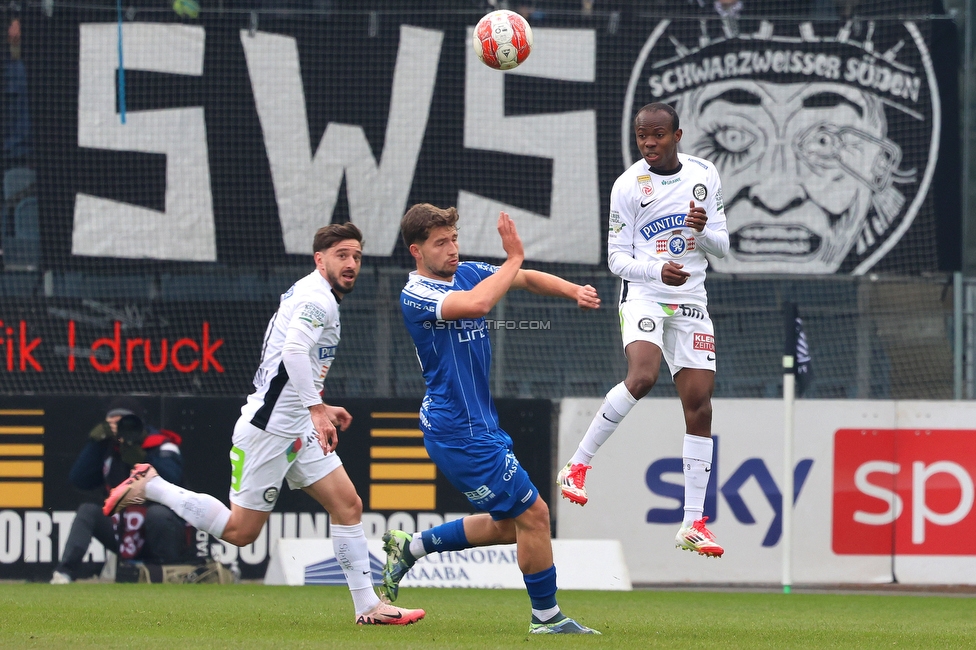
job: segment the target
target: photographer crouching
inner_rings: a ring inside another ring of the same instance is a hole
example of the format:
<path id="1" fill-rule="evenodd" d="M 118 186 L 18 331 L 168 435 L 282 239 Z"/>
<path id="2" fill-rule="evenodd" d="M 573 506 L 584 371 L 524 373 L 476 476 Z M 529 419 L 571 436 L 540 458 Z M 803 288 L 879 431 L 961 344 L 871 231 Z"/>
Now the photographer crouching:
<path id="1" fill-rule="evenodd" d="M 139 560 L 160 564 L 177 563 L 187 551 L 187 525 L 169 508 L 155 503 L 131 506 L 118 515 L 107 516 L 102 513 L 101 502 L 111 489 L 129 477 L 132 467 L 138 463 L 149 463 L 168 481 L 177 484 L 182 483 L 183 465 L 180 451 L 181 437 L 174 432 L 145 426 L 141 404 L 131 398 L 119 398 L 110 404 L 104 420 L 95 425 L 90 432 L 88 441 L 72 467 L 68 477 L 71 484 L 84 491 L 101 490 L 100 503 L 86 502 L 80 506 L 71 526 L 63 555 L 53 574 L 50 584 L 68 584 L 78 577 L 78 573 L 93 537 L 124 560 Z"/>

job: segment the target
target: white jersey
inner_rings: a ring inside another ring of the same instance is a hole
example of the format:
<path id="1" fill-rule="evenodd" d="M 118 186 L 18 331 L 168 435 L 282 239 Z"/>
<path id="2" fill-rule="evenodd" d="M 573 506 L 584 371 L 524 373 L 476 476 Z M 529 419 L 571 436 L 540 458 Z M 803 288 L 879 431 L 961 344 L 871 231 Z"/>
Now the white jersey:
<path id="1" fill-rule="evenodd" d="M 680 170 L 667 176 L 653 172 L 642 158 L 618 177 L 611 191 L 608 244 L 608 263 L 611 271 L 623 279 L 620 300 L 641 300 L 671 304 L 688 304 L 708 305 L 704 283 L 707 261 L 705 252 L 723 258 L 730 246 L 719 174 L 713 164 L 703 159 L 679 153 Z M 661 269 L 668 260 L 678 263 L 691 275 L 681 287 L 666 286 L 661 279 Z M 692 201 L 705 208 L 708 223 L 701 233 L 683 225 Z"/>
<path id="2" fill-rule="evenodd" d="M 278 435 L 293 437 L 303 436 L 313 428 L 308 408 L 304 405 L 294 382 L 288 375 L 282 357 L 287 331 L 296 327 L 315 343 L 309 353 L 315 392 L 321 393 L 326 375 L 334 359 L 340 336 L 339 305 L 328 281 L 316 270 L 296 282 L 281 298 L 278 309 L 271 319 L 265 334 L 261 363 L 254 378 L 255 392 L 250 395 L 242 409 L 242 414 L 253 426 Z"/>

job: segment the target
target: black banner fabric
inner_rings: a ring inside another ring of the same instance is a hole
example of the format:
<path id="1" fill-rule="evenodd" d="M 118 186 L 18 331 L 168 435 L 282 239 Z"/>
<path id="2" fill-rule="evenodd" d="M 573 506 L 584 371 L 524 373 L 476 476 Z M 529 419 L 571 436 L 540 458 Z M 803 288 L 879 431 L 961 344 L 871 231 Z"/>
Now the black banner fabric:
<path id="1" fill-rule="evenodd" d="M 535 25 L 535 48 L 527 63 L 503 75 L 476 61 L 468 34 L 477 17 L 469 14 L 339 14 L 315 17 L 265 15 L 254 25 L 247 14 L 206 14 L 189 23 L 126 22 L 123 31 L 125 116 L 123 125 L 115 13 L 59 8 L 51 18 L 31 9 L 24 18 L 24 49 L 36 142 L 43 264 L 48 267 L 157 269 L 189 264 L 266 267 L 306 256 L 315 228 L 330 220 L 352 220 L 365 231 L 367 256 L 409 261 L 398 238 L 398 220 L 408 205 L 422 201 L 461 208 L 463 255 L 502 256 L 493 225 L 499 209 L 507 209 L 519 223 L 528 260 L 596 265 L 604 261 L 609 191 L 619 173 L 637 158 L 630 125 L 635 111 L 647 101 L 675 104 L 684 133 L 682 150 L 714 161 L 722 177 L 732 250 L 712 267 L 729 273 L 922 273 L 959 266 L 960 180 L 955 26 L 948 20 L 785 21 L 746 19 L 730 22 L 631 17 L 618 23 L 599 17 L 549 16 Z"/>
<path id="2" fill-rule="evenodd" d="M 70 528 L 70 518 L 82 501 L 101 501 L 101 492 L 82 493 L 70 485 L 67 478 L 73 463 L 86 443 L 90 429 L 104 417 L 109 400 L 74 396 L 3 398 L 0 402 L 0 453 L 4 458 L 4 477 L 0 477 L 0 579 L 49 580 Z M 370 538 L 383 534 L 387 526 L 416 530 L 474 511 L 469 503 L 434 467 L 425 452 L 418 428 L 419 400 L 387 399 L 355 399 L 337 402 L 348 409 L 354 418 L 349 430 L 340 433 L 338 453 L 363 502 L 365 527 Z M 229 453 L 234 426 L 240 414 L 242 400 L 226 398 L 140 398 L 148 421 L 181 434 L 185 488 L 212 494 L 226 504 L 230 481 Z M 501 426 L 512 436 L 515 453 L 546 500 L 552 499 L 552 405 L 549 400 L 497 400 Z M 228 548 L 223 558 L 237 561 L 245 578 L 262 578 L 274 538 L 281 537 L 326 537 L 325 511 L 307 495 L 283 485 L 268 527 L 255 543 L 241 550 Z"/>

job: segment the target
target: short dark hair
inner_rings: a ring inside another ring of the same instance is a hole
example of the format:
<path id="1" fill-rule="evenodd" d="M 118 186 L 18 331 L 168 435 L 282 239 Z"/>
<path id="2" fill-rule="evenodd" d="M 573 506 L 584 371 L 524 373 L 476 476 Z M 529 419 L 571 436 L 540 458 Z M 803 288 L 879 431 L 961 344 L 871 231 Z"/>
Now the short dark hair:
<path id="1" fill-rule="evenodd" d="M 362 244 L 363 240 L 362 233 L 359 228 L 350 222 L 339 224 L 330 224 L 319 229 L 314 236 L 313 245 L 313 253 L 324 251 L 344 240 L 353 239 Z"/>
<path id="2" fill-rule="evenodd" d="M 674 108 L 668 104 L 660 102 L 655 102 L 643 106 L 635 115 L 634 121 L 635 129 L 637 120 L 640 114 L 646 112 L 650 113 L 659 112 L 665 112 L 671 116 L 672 126 L 672 132 L 676 132 L 679 128 L 679 118 Z"/>
<path id="3" fill-rule="evenodd" d="M 455 207 L 443 209 L 427 203 L 413 205 L 407 212 L 401 220 L 401 233 L 404 242 L 408 247 L 412 244 L 425 242 L 428 238 L 432 229 L 445 226 L 456 228 L 459 216 Z"/>

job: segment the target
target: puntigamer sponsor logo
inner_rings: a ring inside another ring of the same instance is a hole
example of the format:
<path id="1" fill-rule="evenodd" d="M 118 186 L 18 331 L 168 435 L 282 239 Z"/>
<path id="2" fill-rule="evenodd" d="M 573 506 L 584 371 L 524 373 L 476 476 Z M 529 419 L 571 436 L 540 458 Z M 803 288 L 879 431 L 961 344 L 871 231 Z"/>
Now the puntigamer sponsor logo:
<path id="1" fill-rule="evenodd" d="M 674 214 L 661 217 L 652 221 L 641 228 L 641 233 L 645 240 L 650 240 L 655 236 L 665 231 L 683 227 L 686 215 L 682 214 Z"/>

